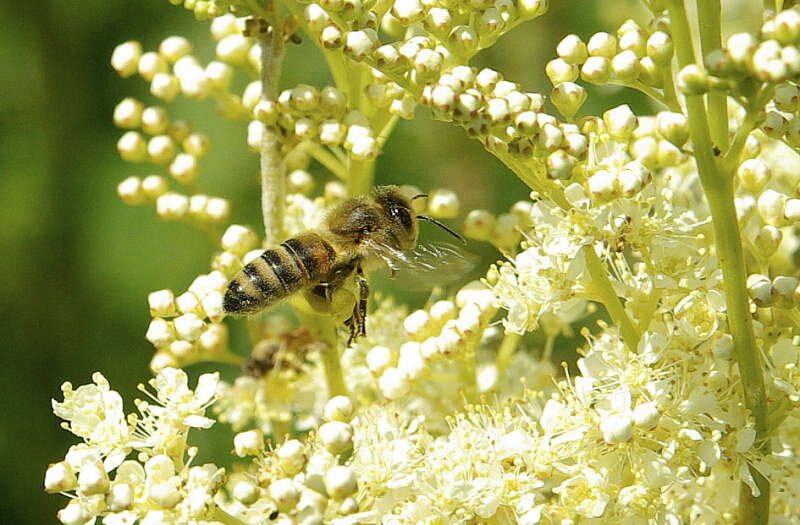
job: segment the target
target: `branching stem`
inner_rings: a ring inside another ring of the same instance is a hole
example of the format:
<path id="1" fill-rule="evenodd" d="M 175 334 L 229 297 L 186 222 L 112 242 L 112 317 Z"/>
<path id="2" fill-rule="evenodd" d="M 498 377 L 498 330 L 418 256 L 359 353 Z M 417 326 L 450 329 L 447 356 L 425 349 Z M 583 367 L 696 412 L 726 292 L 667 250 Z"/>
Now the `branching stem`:
<path id="1" fill-rule="evenodd" d="M 761 358 L 755 339 L 749 300 L 746 288 L 746 271 L 742 245 L 734 201 L 733 171 L 728 169 L 720 169 L 714 156 L 707 116 L 701 95 L 686 96 L 686 103 L 691 137 L 700 178 L 712 217 L 717 257 L 722 270 L 726 296 L 728 325 L 733 337 L 746 406 L 755 420 L 756 442 L 761 452 L 765 454 L 768 444 L 768 427 L 766 399 Z M 739 518 L 741 523 L 764 524 L 768 523 L 770 490 L 769 481 L 752 467 L 751 471 L 760 493 L 756 496 L 744 482 L 740 486 Z M 694 62 L 691 34 L 683 0 L 667 0 L 672 24 L 673 38 L 681 68 Z M 738 164 L 735 160 L 725 164 L 725 168 Z"/>

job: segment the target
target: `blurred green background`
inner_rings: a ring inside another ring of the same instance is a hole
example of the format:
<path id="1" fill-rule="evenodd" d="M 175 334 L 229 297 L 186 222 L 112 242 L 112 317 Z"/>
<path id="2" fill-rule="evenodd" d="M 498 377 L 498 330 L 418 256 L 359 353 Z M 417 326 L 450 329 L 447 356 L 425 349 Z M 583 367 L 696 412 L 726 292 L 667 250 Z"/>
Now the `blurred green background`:
<path id="1" fill-rule="evenodd" d="M 206 235 L 186 225 L 158 221 L 151 206 L 129 207 L 120 202 L 114 188 L 124 177 L 155 172 L 154 167 L 128 164 L 119 159 L 114 145 L 122 132 L 111 125 L 112 109 L 125 95 L 152 103 L 147 86 L 140 78 L 120 79 L 108 64 L 113 47 L 124 40 L 139 39 L 146 50 L 155 49 L 163 38 L 177 33 L 190 38 L 202 63 L 214 54 L 207 23 L 195 22 L 190 13 L 161 0 L 117 2 L 36 0 L 31 2 L 4 2 L 0 8 L 0 48 L 2 52 L 0 94 L 0 258 L 3 357 L 2 378 L 4 415 L 0 435 L 0 452 L 7 474 L 0 482 L 0 523 L 55 523 L 54 513 L 68 500 L 42 492 L 43 474 L 48 462 L 59 461 L 76 438 L 61 429 L 50 409 L 50 399 L 60 397 L 60 383 L 87 384 L 93 371 L 101 371 L 126 400 L 126 411 L 131 411 L 137 383 L 147 380 L 152 347 L 143 337 L 149 321 L 146 298 L 148 292 L 167 287 L 183 291 L 197 274 L 206 272 L 213 246 Z M 443 186 L 460 190 L 463 211 L 480 206 L 500 213 L 528 194 L 523 185 L 457 128 L 431 120 L 426 110 L 418 110 L 417 120 L 400 123 L 378 163 L 377 183 L 411 183 L 425 189 Z M 570 31 L 585 37 L 637 14 L 633 3 L 556 2 L 548 14 L 515 30 L 476 60 L 476 65 L 490 65 L 531 91 L 550 92 L 543 65 L 554 56 L 555 43 Z M 203 163 L 200 191 L 232 199 L 233 221 L 259 227 L 257 158 L 244 147 L 245 125 L 223 121 L 215 115 L 212 102 L 192 103 L 181 100 L 169 106 L 171 115 L 186 118 L 213 137 L 212 151 Z M 309 41 L 290 50 L 282 83 L 285 87 L 301 82 L 323 85 L 329 81 L 322 60 Z M 639 110 L 648 106 L 640 96 L 627 90 L 608 90 L 588 102 L 583 113 L 602 111 L 626 101 Z M 490 262 L 499 256 L 486 247 L 474 247 Z"/>

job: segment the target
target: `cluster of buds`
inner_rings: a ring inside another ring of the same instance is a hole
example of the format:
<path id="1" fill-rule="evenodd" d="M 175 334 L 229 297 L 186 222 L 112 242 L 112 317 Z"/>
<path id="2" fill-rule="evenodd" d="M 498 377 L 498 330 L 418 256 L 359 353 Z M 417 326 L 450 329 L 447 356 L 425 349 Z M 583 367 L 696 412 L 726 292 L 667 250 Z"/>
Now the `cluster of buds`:
<path id="1" fill-rule="evenodd" d="M 664 68 L 672 58 L 673 50 L 670 34 L 657 28 L 649 32 L 631 20 L 627 20 L 617 30 L 615 35 L 604 32 L 594 33 L 586 43 L 576 35 L 568 35 L 557 46 L 558 57 L 547 64 L 546 72 L 554 87 L 552 99 L 555 105 L 565 117 L 571 118 L 586 99 L 586 92 L 574 82 L 579 78 L 593 84 L 604 84 L 609 83 L 627 85 L 641 84 L 653 88 L 662 88 L 664 84 Z"/>
<path id="2" fill-rule="evenodd" d="M 229 484 L 232 501 L 226 507 L 227 512 L 249 523 L 251 518 L 268 516 L 272 520 L 283 518 L 298 523 L 320 523 L 334 516 L 346 516 L 358 511 L 357 495 L 358 485 L 356 473 L 341 460 L 353 451 L 353 429 L 350 422 L 356 412 L 353 402 L 345 396 L 337 396 L 328 401 L 323 410 L 324 421 L 305 443 L 294 439 L 286 441 L 274 450 L 267 451 L 261 430 L 251 430 L 237 434 L 234 439 L 234 451 L 239 457 L 254 456 L 253 468 L 249 472 L 231 476 Z"/>
<path id="3" fill-rule="evenodd" d="M 519 243 L 521 236 L 521 231 L 529 228 L 532 224 L 531 214 L 533 205 L 531 201 L 523 200 L 514 204 L 508 212 L 496 216 L 488 210 L 482 209 L 471 210 L 464 219 L 462 230 L 465 236 L 480 241 L 489 241 L 499 248 L 509 250 L 513 248 Z"/>
<path id="4" fill-rule="evenodd" d="M 152 319 L 146 333 L 146 339 L 154 345 L 157 350 L 151 361 L 151 368 L 155 371 L 172 366 L 185 366 L 203 360 L 218 358 L 228 352 L 228 333 L 226 325 L 220 323 L 224 316 L 222 302 L 228 279 L 222 272 L 214 271 L 208 274 L 198 276 L 185 292 L 176 297 L 173 291 L 169 289 L 159 290 L 147 296 Z"/>
<path id="5" fill-rule="evenodd" d="M 214 497 L 225 481 L 225 470 L 211 464 L 188 467 L 177 470 L 173 458 L 165 454 L 155 455 L 141 463 L 136 460 L 124 461 L 115 471 L 113 477 L 109 475 L 101 460 L 93 454 L 83 456 L 75 469 L 66 460 L 49 466 L 45 476 L 45 490 L 49 492 L 74 492 L 76 496 L 69 504 L 58 512 L 58 520 L 65 525 L 84 525 L 98 516 L 107 514 L 127 516 L 127 520 L 141 519 L 141 523 L 167 523 L 186 520 L 191 521 L 213 519 Z"/>
<path id="6" fill-rule="evenodd" d="M 261 100 L 253 106 L 253 115 L 255 119 L 248 128 L 248 145 L 254 150 L 258 150 L 265 125 L 278 132 L 286 149 L 290 150 L 302 142 L 311 141 L 333 148 L 341 146 L 356 159 L 361 160 L 373 159 L 378 153 L 380 144 L 367 116 L 357 110 L 348 111 L 347 98 L 339 89 L 329 86 L 319 90 L 315 87 L 302 84 L 292 89 L 283 90 L 276 101 Z M 254 99 L 260 99 L 260 84 L 258 94 Z"/>
<path id="7" fill-rule="evenodd" d="M 764 308 L 770 307 L 774 307 L 782 309 L 791 309 L 800 305 L 800 283 L 796 277 L 783 275 L 777 276 L 771 280 L 767 276 L 759 274 L 750 274 L 747 279 L 747 289 L 750 297 L 756 306 Z"/>
<path id="8" fill-rule="evenodd" d="M 752 87 L 752 83 L 742 81 L 747 77 L 769 83 L 780 83 L 794 78 L 800 71 L 800 50 L 797 46 L 800 35 L 800 11 L 796 7 L 782 11 L 764 23 L 759 34 L 737 33 L 729 37 L 724 48 L 710 53 L 705 57 L 706 72 L 696 66 L 686 66 L 692 68 L 686 72 L 689 82 L 685 83 L 691 92 L 703 92 L 711 87 L 726 87 L 746 96 Z"/>
<path id="9" fill-rule="evenodd" d="M 401 345 L 397 351 L 383 346 L 375 346 L 368 351 L 366 358 L 367 367 L 377 379 L 380 390 L 387 399 L 398 399 L 408 394 L 413 383 L 424 378 L 434 364 L 442 358 L 458 358 L 474 351 L 497 308 L 494 295 L 486 286 L 478 282 L 473 282 L 466 285 L 456 294 L 455 301 L 445 300 L 436 302 L 427 310 L 418 310 L 407 316 L 403 323 L 409 341 Z"/>

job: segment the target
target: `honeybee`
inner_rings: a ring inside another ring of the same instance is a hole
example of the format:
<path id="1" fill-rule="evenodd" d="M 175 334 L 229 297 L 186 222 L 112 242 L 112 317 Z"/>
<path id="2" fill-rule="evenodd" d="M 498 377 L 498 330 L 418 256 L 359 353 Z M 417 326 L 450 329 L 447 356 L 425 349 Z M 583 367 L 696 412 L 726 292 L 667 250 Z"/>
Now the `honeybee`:
<path id="1" fill-rule="evenodd" d="M 397 186 L 381 186 L 374 189 L 370 196 L 352 197 L 339 204 L 328 213 L 323 228 L 315 232 L 309 232 L 287 240 L 275 248 L 267 250 L 240 270 L 228 284 L 223 303 L 225 313 L 243 315 L 256 313 L 302 290 L 312 305 L 330 303 L 335 293 L 353 277 L 357 289 L 352 314 L 345 322 L 350 332 L 349 342 L 360 336 L 366 335 L 366 317 L 369 292 L 365 271 L 384 264 L 393 274 L 400 269 L 409 269 L 419 276 L 436 270 L 438 259 L 459 262 L 455 265 L 470 266 L 469 261 L 450 246 L 423 245 L 417 252 L 418 219 L 432 222 L 463 242 L 464 238 L 432 217 L 414 214 L 412 200 L 428 196 L 423 194 L 410 198 L 404 195 Z"/>

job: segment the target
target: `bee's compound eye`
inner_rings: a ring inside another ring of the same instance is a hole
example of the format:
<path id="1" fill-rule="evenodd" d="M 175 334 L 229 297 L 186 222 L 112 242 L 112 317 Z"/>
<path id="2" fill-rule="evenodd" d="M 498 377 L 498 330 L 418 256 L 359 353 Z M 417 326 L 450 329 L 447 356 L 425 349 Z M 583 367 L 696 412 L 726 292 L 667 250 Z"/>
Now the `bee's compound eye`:
<path id="1" fill-rule="evenodd" d="M 394 206 L 390 208 L 389 213 L 393 220 L 398 220 L 406 229 L 410 229 L 412 225 L 412 220 L 411 215 L 408 210 L 402 207 Z"/>

